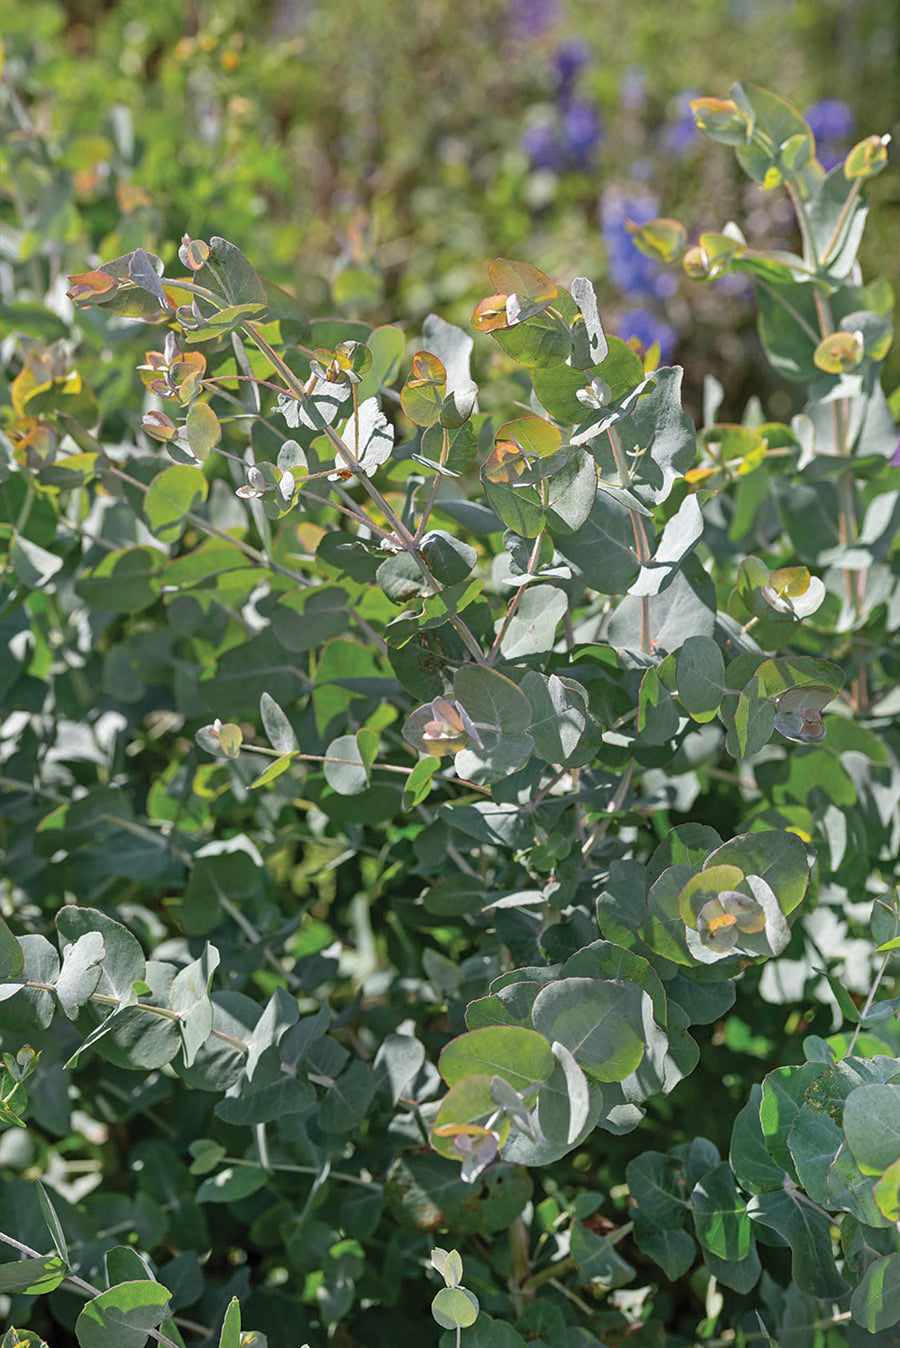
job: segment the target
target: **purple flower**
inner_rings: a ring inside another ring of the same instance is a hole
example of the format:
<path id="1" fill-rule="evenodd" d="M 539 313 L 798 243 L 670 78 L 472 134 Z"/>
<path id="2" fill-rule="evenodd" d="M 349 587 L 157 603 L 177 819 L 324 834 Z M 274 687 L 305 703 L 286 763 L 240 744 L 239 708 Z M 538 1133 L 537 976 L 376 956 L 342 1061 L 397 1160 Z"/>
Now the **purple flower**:
<path id="1" fill-rule="evenodd" d="M 804 115 L 810 127 L 817 145 L 817 156 L 825 169 L 829 172 L 844 160 L 842 147 L 853 134 L 855 127 L 855 117 L 848 105 L 841 100 L 831 98 L 818 101 L 806 109 Z"/>
<path id="2" fill-rule="evenodd" d="M 647 79 L 645 70 L 641 67 L 632 67 L 625 72 L 620 89 L 620 104 L 625 111 L 632 112 L 638 112 L 643 108 L 645 101 Z"/>
<path id="3" fill-rule="evenodd" d="M 560 18 L 560 8 L 557 0 L 512 0 L 510 12 L 515 27 L 523 38 L 537 38 Z"/>
<path id="4" fill-rule="evenodd" d="M 590 59 L 590 48 L 583 39 L 577 38 L 565 41 L 556 50 L 553 57 L 553 66 L 556 77 L 557 89 L 560 94 L 568 94 L 573 87 L 577 77 Z"/>
<path id="5" fill-rule="evenodd" d="M 562 143 L 558 128 L 545 121 L 534 123 L 524 131 L 521 138 L 521 144 L 530 161 L 532 168 L 557 172 L 565 168 L 566 150 Z"/>
<path id="6" fill-rule="evenodd" d="M 897 446 L 889 461 L 889 465 L 892 466 L 900 467 L 900 439 L 898 439 Z"/>
<path id="7" fill-rule="evenodd" d="M 668 364 L 674 352 L 678 339 L 678 331 L 672 326 L 646 308 L 631 308 L 621 315 L 617 325 L 618 335 L 624 340 L 635 337 L 646 351 L 656 342 L 660 343 L 660 365 Z"/>
<path id="8" fill-rule="evenodd" d="M 668 122 L 661 130 L 659 138 L 662 146 L 672 157 L 681 158 L 701 139 L 690 106 L 691 101 L 698 96 L 696 91 L 684 91 L 671 100 L 667 108 Z"/>
<path id="9" fill-rule="evenodd" d="M 846 140 L 853 134 L 855 127 L 855 116 L 850 107 L 840 99 L 825 98 L 809 106 L 803 114 L 817 142 L 837 142 Z"/>
<path id="10" fill-rule="evenodd" d="M 605 189 L 601 197 L 599 214 L 607 255 L 608 270 L 612 280 L 621 291 L 632 296 L 650 296 L 662 299 L 671 297 L 677 287 L 677 277 L 663 269 L 656 261 L 638 250 L 627 228 L 628 221 L 644 225 L 658 215 L 658 201 L 649 193 L 629 191 L 615 186 Z"/>
<path id="11" fill-rule="evenodd" d="M 566 109 L 563 122 L 563 141 L 569 157 L 577 168 L 588 168 L 593 158 L 593 153 L 602 137 L 602 127 L 599 115 L 593 103 L 587 100 L 573 100 Z"/>

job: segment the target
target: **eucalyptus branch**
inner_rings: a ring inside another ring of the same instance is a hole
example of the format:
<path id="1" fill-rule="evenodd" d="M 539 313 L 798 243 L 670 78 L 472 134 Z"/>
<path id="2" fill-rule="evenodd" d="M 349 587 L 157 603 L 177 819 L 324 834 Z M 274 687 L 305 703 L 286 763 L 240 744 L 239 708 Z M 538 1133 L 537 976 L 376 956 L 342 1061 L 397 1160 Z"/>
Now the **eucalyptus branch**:
<path id="1" fill-rule="evenodd" d="M 503 640 L 509 628 L 526 586 L 523 584 L 518 586 L 498 629 L 487 657 L 487 665 L 493 665 L 499 656 Z M 543 532 L 536 536 L 527 564 L 527 572 L 531 574 L 540 554 Z"/>
<path id="2" fill-rule="evenodd" d="M 430 487 L 428 499 L 424 508 L 418 525 L 415 532 L 414 539 L 418 543 L 424 534 L 436 501 L 440 484 L 440 474 L 435 470 Z M 441 467 L 445 466 L 449 448 L 449 430 L 444 427 L 443 431 L 439 462 Z"/>
<path id="3" fill-rule="evenodd" d="M 426 582 L 437 595 L 444 589 L 430 571 L 420 551 L 416 540 L 382 494 L 363 470 L 359 460 L 334 429 L 326 423 L 323 428 L 325 434 L 348 467 L 357 475 L 363 487 L 384 515 L 404 551 L 408 552 Z M 289 391 L 301 404 L 309 399 L 308 392 L 286 364 L 251 322 L 242 328 L 269 359 L 285 381 Z M 481 647 L 463 619 L 456 613 L 449 613 L 448 620 L 455 629 L 476 663 L 482 665 L 486 663 Z"/>
<path id="4" fill-rule="evenodd" d="M 845 1059 L 851 1055 L 863 1026 L 863 1022 L 871 1009 L 878 989 L 883 979 L 887 969 L 896 951 L 886 951 L 874 978 L 866 999 L 859 1013 L 859 1017 L 854 1028 L 844 1056 Z"/>
<path id="5" fill-rule="evenodd" d="M 102 1290 L 75 1274 L 67 1273 L 64 1280 L 93 1300 L 102 1294 Z M 0 1231 L 0 1241 L 30 1258 L 43 1258 L 40 1252 L 18 1241 Z M 164 1334 L 157 1330 L 148 1328 L 143 1330 L 149 1336 L 165 1348 L 181 1348 L 174 1341 Z"/>
<path id="6" fill-rule="evenodd" d="M 854 178 L 845 202 L 840 212 L 832 235 L 825 248 L 822 260 L 823 264 L 827 264 L 834 254 L 838 253 L 838 245 L 843 242 L 842 236 L 854 204 L 861 191 L 862 183 L 862 178 Z"/>

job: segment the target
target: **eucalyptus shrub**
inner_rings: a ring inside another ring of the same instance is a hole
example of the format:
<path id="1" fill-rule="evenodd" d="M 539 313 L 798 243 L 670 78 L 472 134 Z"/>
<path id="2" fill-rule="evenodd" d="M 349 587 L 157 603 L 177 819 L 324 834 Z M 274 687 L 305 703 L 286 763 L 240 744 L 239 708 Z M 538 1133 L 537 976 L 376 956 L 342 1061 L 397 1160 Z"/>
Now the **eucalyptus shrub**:
<path id="1" fill-rule="evenodd" d="M 774 370 L 798 386 L 803 408 L 780 424 L 751 402 L 740 423 L 718 420 L 722 390 L 708 377 L 700 432 L 681 408 L 682 372 L 606 333 L 587 277 L 562 287 L 527 263 L 497 258 L 471 324 L 496 350 L 476 386 L 471 335 L 433 315 L 413 343 L 399 326 L 313 321 L 224 238 L 181 240 L 177 275 L 142 248 L 69 279 L 91 350 L 142 320 L 160 334 L 141 367 L 144 434 L 99 438 L 96 407 L 71 343 L 16 343 L 4 439 L 3 770 L 8 925 L 0 924 L 2 1084 L 0 1283 L 12 1326 L 2 1344 L 128 1345 L 383 1344 L 440 1326 L 440 1346 L 897 1342 L 900 1319 L 900 1033 L 894 989 L 899 941 L 897 703 L 897 429 L 878 374 L 891 342 L 891 291 L 858 275 L 867 180 L 886 165 L 886 138 L 869 136 L 826 174 L 805 120 L 782 99 L 750 85 L 692 104 L 700 130 L 730 146 L 755 182 L 787 191 L 797 214 L 800 252 L 759 252 L 732 222 L 694 242 L 669 218 L 633 226 L 638 246 L 703 282 L 736 273 L 756 284 L 761 342 Z M 752 1024 L 793 1000 L 778 1061 Z M 736 1076 L 715 1068 L 721 1042 L 757 1061 Z"/>

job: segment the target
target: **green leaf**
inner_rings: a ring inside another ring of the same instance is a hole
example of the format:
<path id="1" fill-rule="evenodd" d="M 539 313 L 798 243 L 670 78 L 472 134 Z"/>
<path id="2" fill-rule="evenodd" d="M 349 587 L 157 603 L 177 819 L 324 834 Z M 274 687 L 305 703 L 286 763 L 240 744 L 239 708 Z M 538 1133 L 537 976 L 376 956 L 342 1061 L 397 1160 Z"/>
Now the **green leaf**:
<path id="1" fill-rule="evenodd" d="M 664 676 L 662 668 L 658 670 L 651 666 L 645 672 L 640 684 L 637 730 L 643 741 L 650 745 L 665 744 L 677 733 L 680 719 L 678 709 L 670 690 L 674 685 L 674 660 L 671 656 L 666 658 L 668 667 Z"/>
<path id="2" fill-rule="evenodd" d="M 425 427 L 435 424 L 439 419 L 447 385 L 446 369 L 438 357 L 427 351 L 419 351 L 413 355 L 411 372 L 406 381 L 401 392 L 401 401 L 405 414 L 414 424 Z"/>
<path id="3" fill-rule="evenodd" d="M 504 659 L 512 661 L 535 655 L 546 655 L 552 648 L 556 639 L 556 629 L 568 608 L 568 599 L 565 593 L 556 586 L 537 584 L 525 588 L 501 642 L 501 651 Z"/>
<path id="4" fill-rule="evenodd" d="M 607 1287 L 621 1286 L 631 1281 L 636 1271 L 618 1254 L 609 1238 L 599 1236 L 589 1230 L 580 1222 L 573 1222 L 571 1231 L 570 1250 L 572 1257 L 576 1260 L 582 1278 L 586 1280 L 597 1279 Z"/>
<path id="5" fill-rule="evenodd" d="M 4 919 L 0 916 L 0 979 L 18 979 L 22 974 L 24 967 L 24 955 L 19 941 L 10 930 Z"/>
<path id="6" fill-rule="evenodd" d="M 190 449 L 197 460 L 204 462 L 221 438 L 221 427 L 217 416 L 209 404 L 195 401 L 189 409 L 186 419 L 185 431 Z"/>
<path id="7" fill-rule="evenodd" d="M 787 1241 L 791 1249 L 791 1276 L 799 1290 L 815 1297 L 834 1299 L 844 1296 L 850 1288 L 838 1271 L 833 1256 L 829 1216 L 811 1205 L 801 1193 L 794 1194 L 783 1189 L 756 1195 L 747 1206 L 753 1220 L 771 1228 Z"/>
<path id="8" fill-rule="evenodd" d="M 595 461 L 589 453 L 571 446 L 564 450 L 565 460 L 543 483 L 545 516 L 547 529 L 554 538 L 564 537 L 578 531 L 588 521 L 597 493 L 598 481 Z"/>
<path id="9" fill-rule="evenodd" d="M 584 371 L 564 363 L 548 368 L 532 367 L 530 374 L 536 396 L 548 413 L 556 420 L 564 424 L 577 424 L 584 418 L 585 405 L 574 395 L 588 386 L 589 378 Z"/>
<path id="10" fill-rule="evenodd" d="M 440 1337 L 439 1348 L 526 1348 L 526 1341 L 506 1320 L 494 1319 L 481 1311 L 474 1325 L 461 1331 L 448 1330 Z M 457 1345 L 457 1332 L 461 1334 Z"/>
<path id="11" fill-rule="evenodd" d="M 900 1159 L 900 1084 L 874 1083 L 859 1086 L 849 1094 L 844 1105 L 843 1120 L 844 1135 L 855 1160 L 864 1174 L 879 1175 Z"/>
<path id="12" fill-rule="evenodd" d="M 532 368 L 549 369 L 562 364 L 568 357 L 572 349 L 572 339 L 567 314 L 574 316 L 575 306 L 571 300 L 566 304 L 560 302 L 561 295 L 553 309 L 545 310 L 511 328 L 493 331 L 492 335 L 503 350 L 517 363 Z"/>
<path id="13" fill-rule="evenodd" d="M 335 457 L 335 468 L 339 471 L 349 469 L 370 476 L 387 461 L 393 451 L 394 429 L 382 411 L 377 397 L 372 397 L 360 404 L 355 415 L 348 420 L 342 433 L 342 440 L 348 452 L 337 451 Z"/>
<path id="14" fill-rule="evenodd" d="M 890 1221 L 896 1223 L 900 1218 L 900 1158 L 888 1166 L 874 1188 L 874 1197 L 881 1213 Z"/>
<path id="15" fill-rule="evenodd" d="M 825 1208 L 832 1206 L 828 1182 L 829 1172 L 839 1152 L 843 1138 L 840 1128 L 828 1114 L 812 1107 L 809 1103 L 803 1103 L 795 1119 L 788 1138 L 788 1146 L 801 1184 L 812 1199 Z"/>
<path id="16" fill-rule="evenodd" d="M 34 987 L 23 987 L 20 982 L 0 986 L 0 1025 L 17 1033 L 26 1034 L 35 1029 L 46 1029 L 52 1022 L 56 1008 L 56 1000 L 52 992 Z M 25 961 L 20 977 L 30 982 L 53 985 L 59 973 L 59 958 L 53 946 L 42 935 L 28 933 L 18 940 Z"/>
<path id="17" fill-rule="evenodd" d="M 450 1161 L 433 1153 L 421 1154 L 406 1151 L 393 1165 L 388 1173 L 385 1186 L 387 1212 L 397 1221 L 418 1231 L 452 1230 L 455 1238 L 476 1234 L 485 1235 L 506 1229 L 529 1201 L 533 1187 L 527 1171 L 519 1166 L 495 1163 L 480 1176 L 478 1184 L 474 1186 L 461 1180 L 459 1162 Z"/>
<path id="18" fill-rule="evenodd" d="M 254 1193 L 265 1185 L 269 1178 L 265 1171 L 255 1166 L 229 1166 L 204 1180 L 198 1187 L 195 1198 L 198 1203 L 227 1203 L 236 1202 Z"/>
<path id="19" fill-rule="evenodd" d="M 641 1212 L 652 1224 L 661 1229 L 665 1229 L 681 1224 L 690 1207 L 683 1178 L 675 1160 L 666 1154 L 654 1151 L 647 1151 L 627 1164 L 626 1177 L 631 1195 Z"/>
<path id="20" fill-rule="evenodd" d="M 264 312 L 268 304 L 266 291 L 261 278 L 240 250 L 224 238 L 212 236 L 209 241 L 210 251 L 204 266 L 197 271 L 194 278 L 195 283 L 219 294 L 227 303 L 229 307 L 247 306 L 247 316 Z"/>
<path id="21" fill-rule="evenodd" d="M 783 1170 L 796 1177 L 788 1142 L 789 1134 L 804 1102 L 805 1092 L 816 1079 L 825 1075 L 828 1067 L 820 1063 L 808 1063 L 801 1066 L 780 1068 L 768 1073 L 763 1083 L 759 1115 L 766 1146 L 774 1162 Z"/>
<path id="22" fill-rule="evenodd" d="M 350 734 L 337 737 L 328 744 L 326 751 L 326 760 L 323 765 L 323 770 L 326 781 L 338 794 L 346 796 L 356 795 L 366 789 L 370 781 L 370 773 L 369 766 L 360 748 L 357 735 Z"/>
<path id="23" fill-rule="evenodd" d="M 135 613 L 150 607 L 159 596 L 167 561 L 165 553 L 145 545 L 111 552 L 76 582 L 76 591 L 87 604 L 101 610 L 117 613 Z"/>
<path id="24" fill-rule="evenodd" d="M 12 1327 L 7 1330 L 0 1342 L 0 1348 L 50 1348 L 44 1339 L 34 1332 L 26 1329 L 19 1329 Z"/>
<path id="25" fill-rule="evenodd" d="M 620 595 L 626 593 L 641 571 L 635 547 L 635 535 L 630 510 L 602 490 L 597 494 L 588 519 L 576 532 L 557 538 L 557 548 L 590 586 L 602 594 Z"/>
<path id="26" fill-rule="evenodd" d="M 477 562 L 478 555 L 476 549 L 442 530 L 430 530 L 421 538 L 420 549 L 433 576 L 443 585 L 457 584 L 468 576 Z"/>
<path id="27" fill-rule="evenodd" d="M 168 1313 L 170 1296 L 168 1289 L 158 1283 L 146 1279 L 122 1283 L 95 1297 L 83 1307 L 76 1321 L 75 1333 L 81 1348 L 144 1348 L 148 1330 L 156 1329 Z"/>
<path id="28" fill-rule="evenodd" d="M 696 1257 L 696 1244 L 687 1231 L 680 1229 L 659 1230 L 641 1218 L 641 1210 L 636 1210 L 633 1219 L 635 1224 L 634 1237 L 637 1247 L 660 1266 L 668 1279 L 676 1282 L 690 1269 Z"/>
<path id="29" fill-rule="evenodd" d="M 172 1010 L 178 1013 L 178 1027 L 181 1034 L 183 1058 L 186 1066 L 192 1065 L 198 1051 L 210 1036 L 213 1026 L 213 1014 L 209 991 L 213 974 L 220 961 L 219 951 L 207 942 L 203 955 L 178 971 L 172 983 L 170 994 L 170 1005 Z"/>
<path id="30" fill-rule="evenodd" d="M 260 715 L 266 735 L 271 745 L 281 756 L 300 750 L 296 735 L 288 718 L 278 703 L 266 691 L 260 697 Z"/>
<path id="31" fill-rule="evenodd" d="M 552 982 L 540 991 L 531 1010 L 534 1027 L 550 1042 L 559 1041 L 570 1050 L 581 1067 L 591 1076 L 600 1081 L 621 1081 L 638 1067 L 644 1055 L 643 1023 L 641 1011 L 643 992 L 633 984 L 583 978 L 568 978 Z"/>
<path id="32" fill-rule="evenodd" d="M 639 576 L 628 593 L 639 596 L 659 594 L 671 584 L 681 564 L 695 546 L 702 536 L 704 526 L 702 513 L 695 495 L 689 493 L 675 513 L 668 519 L 650 560 L 642 565 Z"/>
<path id="33" fill-rule="evenodd" d="M 851 1312 L 853 1319 L 871 1333 L 879 1333 L 900 1322 L 900 1253 L 894 1252 L 870 1264 L 851 1299 Z"/>
<path id="34" fill-rule="evenodd" d="M 679 366 L 657 370 L 652 376 L 648 391 L 639 399 L 630 415 L 620 424 L 620 437 L 631 453 L 635 455 L 632 488 L 641 499 L 658 504 L 667 499 L 674 485 L 693 465 L 696 454 L 695 428 L 681 405 L 681 387 L 683 372 Z"/>
<path id="35" fill-rule="evenodd" d="M 679 896 L 682 888 L 694 873 L 694 867 L 683 864 L 677 864 L 666 869 L 657 879 L 647 895 L 646 912 L 640 925 L 640 935 L 652 951 L 678 964 L 693 965 L 694 961 L 687 948 L 684 923 L 679 912 Z"/>
<path id="36" fill-rule="evenodd" d="M 40 1295 L 52 1291 L 61 1284 L 67 1275 L 68 1270 L 67 1263 L 56 1254 L 54 1255 L 23 1259 L 0 1264 L 0 1294 Z"/>
<path id="37" fill-rule="evenodd" d="M 752 1240 L 750 1219 L 747 1214 L 746 1205 L 738 1193 L 730 1166 L 724 1162 L 708 1172 L 694 1187 L 691 1196 L 695 1228 L 700 1242 L 710 1252 L 729 1262 L 739 1262 L 749 1255 Z"/>
<path id="38" fill-rule="evenodd" d="M 408 777 L 403 791 L 402 808 L 406 811 L 414 809 L 428 797 L 432 786 L 434 774 L 440 766 L 441 762 L 440 758 L 433 755 L 426 755 L 417 764 Z"/>
<path id="39" fill-rule="evenodd" d="M 654 259 L 667 263 L 675 262 L 680 258 L 687 245 L 687 233 L 684 227 L 679 221 L 669 218 L 661 217 L 640 226 L 629 221 L 626 226 L 634 242 L 641 252 Z"/>
<path id="40" fill-rule="evenodd" d="M 782 697 L 789 689 L 808 687 L 822 687 L 830 689 L 833 697 L 842 689 L 846 676 L 839 666 L 830 661 L 807 657 L 791 657 L 767 659 L 758 668 L 756 673 L 761 695 L 768 697 Z M 821 702 L 815 705 L 825 705 Z"/>
<path id="41" fill-rule="evenodd" d="M 888 161 L 887 148 L 888 140 L 886 136 L 871 135 L 856 144 L 847 155 L 844 166 L 844 175 L 848 181 L 864 180 L 877 175 L 886 167 Z"/>
<path id="42" fill-rule="evenodd" d="M 73 945 L 86 935 L 92 934 L 92 941 L 83 948 L 97 953 L 96 936 L 100 936 L 105 953 L 102 962 L 100 976 L 96 984 L 97 991 L 113 997 L 121 1004 L 127 1005 L 135 1000 L 132 984 L 144 979 L 146 964 L 140 943 L 125 927 L 97 910 L 66 905 L 59 910 L 56 919 L 57 930 L 62 941 Z"/>
<path id="43" fill-rule="evenodd" d="M 431 1312 L 437 1324 L 446 1329 L 465 1328 L 475 1323 L 479 1312 L 479 1305 L 477 1297 L 466 1289 L 459 1287 L 446 1287 L 439 1290 L 432 1301 Z"/>
<path id="44" fill-rule="evenodd" d="M 740 1261 L 729 1261 L 721 1259 L 706 1248 L 702 1250 L 703 1262 L 716 1279 L 718 1283 L 745 1295 L 756 1285 L 760 1278 L 762 1269 L 754 1240 L 746 1258 Z"/>
<path id="45" fill-rule="evenodd" d="M 505 735 L 513 735 L 527 730 L 531 721 L 531 706 L 525 693 L 507 677 L 483 666 L 463 665 L 454 676 L 454 693 L 476 726 L 493 728 Z"/>
<path id="46" fill-rule="evenodd" d="M 398 374 L 406 346 L 406 337 L 401 328 L 393 325 L 385 325 L 374 328 L 365 340 L 372 357 L 372 364 L 359 386 L 359 396 L 361 400 L 376 394 L 382 386 L 393 386 Z"/>
<path id="47" fill-rule="evenodd" d="M 109 1286 L 124 1282 L 138 1280 L 153 1280 L 149 1267 L 145 1261 L 137 1251 L 128 1246 L 115 1246 L 106 1251 L 105 1258 L 107 1281 Z"/>
<path id="48" fill-rule="evenodd" d="M 62 965 L 55 991 L 61 1007 L 68 1019 L 75 1020 L 83 1004 L 88 1001 L 98 986 L 102 972 L 102 965 L 106 952 L 102 934 L 98 931 L 87 931 L 72 944 L 64 948 Z"/>
<path id="49" fill-rule="evenodd" d="M 876 1189 L 879 1182 L 876 1177 L 864 1175 L 844 1142 L 835 1158 L 828 1173 L 829 1208 L 850 1213 L 858 1220 L 873 1228 L 887 1227 L 889 1220 L 879 1207 L 876 1197 Z"/>
<path id="50" fill-rule="evenodd" d="M 266 691 L 282 706 L 292 706 L 306 689 L 305 680 L 290 653 L 285 651 L 272 632 L 267 630 L 226 651 L 201 680 L 198 691 L 210 706 L 227 708 L 227 716 L 255 718 L 262 695 Z"/>
<path id="51" fill-rule="evenodd" d="M 64 565 L 63 558 L 41 547 L 18 532 L 14 537 L 10 549 L 10 557 L 17 576 L 24 586 L 30 589 L 37 589 L 47 584 Z"/>
<path id="52" fill-rule="evenodd" d="M 344 634 L 350 625 L 350 615 L 347 607 L 348 595 L 342 587 L 329 585 L 319 588 L 291 593 L 282 597 L 272 611 L 271 617 L 273 629 L 280 643 L 288 650 L 298 653 L 321 646 L 330 639 Z"/>
<path id="53" fill-rule="evenodd" d="M 225 1097 L 215 1107 L 215 1115 L 227 1123 L 241 1125 L 252 1125 L 270 1122 L 288 1116 L 299 1118 L 313 1110 L 316 1102 L 315 1093 L 311 1086 L 282 1074 L 276 1080 L 260 1086 L 246 1087 L 238 1097 Z"/>
<path id="54" fill-rule="evenodd" d="M 530 701 L 532 716 L 529 733 L 533 737 L 535 752 L 549 763 L 564 763 L 576 750 L 587 725 L 587 694 L 576 680 L 552 675 L 547 677 L 530 669 L 519 685 Z"/>
<path id="55" fill-rule="evenodd" d="M 298 757 L 298 751 L 292 751 L 272 761 L 264 771 L 250 783 L 250 789 L 259 789 L 269 785 L 284 773 Z"/>
<path id="56" fill-rule="evenodd" d="M 144 513 L 151 530 L 164 542 L 172 542 L 181 535 L 186 523 L 186 515 L 194 510 L 206 500 L 208 489 L 207 482 L 201 470 L 185 465 L 177 465 L 165 469 L 153 479 L 144 501 Z"/>
<path id="57" fill-rule="evenodd" d="M 326 1133 L 346 1133 L 357 1127 L 365 1116 L 374 1095 L 375 1083 L 372 1074 L 366 1064 L 360 1060 L 355 1060 L 328 1089 L 325 1097 L 320 1106 L 318 1118 L 319 1127 Z"/>
<path id="58" fill-rule="evenodd" d="M 546 1081 L 554 1070 L 555 1062 L 550 1045 L 542 1035 L 531 1030 L 512 1027 L 490 1027 L 470 1032 L 450 1041 L 441 1052 L 438 1065 L 442 1077 L 449 1087 L 473 1074 L 498 1075 L 518 1092 L 533 1084 Z"/>
<path id="59" fill-rule="evenodd" d="M 735 865 L 746 875 L 758 875 L 773 889 L 784 915 L 790 915 L 802 902 L 809 886 L 810 864 L 806 849 L 796 833 L 785 830 L 762 830 L 758 832 L 741 835 L 725 843 L 708 857 L 706 865 Z"/>
<path id="60" fill-rule="evenodd" d="M 728 751 L 735 759 L 755 754 L 769 742 L 775 725 L 775 706 L 763 691 L 758 679 L 754 676 L 741 691 L 733 723 L 728 730 L 726 745 Z"/>
<path id="61" fill-rule="evenodd" d="M 237 1297 L 232 1297 L 226 1309 L 219 1341 L 219 1348 L 240 1348 L 241 1342 L 241 1323 L 240 1304 Z"/>
<path id="62" fill-rule="evenodd" d="M 592 1123 L 592 1093 L 584 1073 L 570 1050 L 559 1041 L 551 1046 L 556 1065 L 553 1073 L 544 1084 L 539 1094 L 538 1117 L 541 1130 L 550 1143 L 563 1143 L 566 1149 L 576 1146 Z M 593 1093 L 594 1102 L 599 1106 L 599 1091 Z"/>
<path id="63" fill-rule="evenodd" d="M 526 538 L 536 538 L 545 527 L 546 517 L 537 489 L 530 486 L 515 486 L 505 482 L 493 482 L 482 473 L 482 477 L 486 498 L 502 524 L 520 536 Z"/>
<path id="64" fill-rule="evenodd" d="M 693 719 L 701 723 L 711 720 L 720 706 L 724 694 L 725 680 L 724 660 L 720 647 L 708 637 L 698 636 L 688 638 L 677 654 L 676 679 L 679 698 Z"/>
<path id="65" fill-rule="evenodd" d="M 425 1049 L 421 1042 L 409 1034 L 390 1033 L 382 1042 L 376 1054 L 373 1066 L 376 1092 L 387 1094 L 394 1106 L 409 1086 L 425 1061 Z"/>
<path id="66" fill-rule="evenodd" d="M 68 1265 L 68 1251 L 66 1237 L 57 1213 L 41 1181 L 36 1180 L 37 1192 L 42 1214 L 56 1252 L 62 1261 Z"/>

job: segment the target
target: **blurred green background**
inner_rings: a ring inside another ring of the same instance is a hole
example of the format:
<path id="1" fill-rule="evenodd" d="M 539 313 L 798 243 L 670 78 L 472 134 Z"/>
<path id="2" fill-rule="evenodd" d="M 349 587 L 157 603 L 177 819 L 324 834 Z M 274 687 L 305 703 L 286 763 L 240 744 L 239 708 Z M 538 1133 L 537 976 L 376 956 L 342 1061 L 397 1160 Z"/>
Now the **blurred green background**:
<path id="1" fill-rule="evenodd" d="M 172 261 L 180 234 L 226 234 L 269 276 L 294 291 L 309 312 L 405 322 L 411 334 L 430 309 L 464 325 L 485 288 L 485 264 L 497 254 L 527 259 L 566 285 L 578 273 L 594 279 L 607 327 L 684 363 L 695 415 L 704 371 L 714 372 L 727 389 L 723 415 L 737 419 L 749 395 L 759 393 L 773 417 L 791 413 L 793 393 L 773 387 L 758 353 L 751 298 L 733 278 L 704 288 L 638 254 L 624 224 L 662 214 L 681 218 L 693 236 L 736 218 L 752 243 L 789 246 L 793 227 L 785 198 L 743 180 L 728 148 L 701 141 L 687 106 L 696 93 L 724 95 L 737 79 L 766 85 L 808 112 L 826 166 L 864 135 L 893 130 L 900 114 L 900 7 L 885 0 L 683 0 L 678 9 L 660 0 L 419 0 L 264 1 L 143 0 L 12 3 L 0 0 L 0 24 L 5 52 L 0 159 L 0 297 L 51 297 L 61 315 L 63 276 L 141 245 Z M 898 177 L 889 171 L 872 185 L 875 208 L 863 255 L 864 274 L 897 281 Z M 900 381 L 897 364 L 887 372 L 888 392 Z"/>

